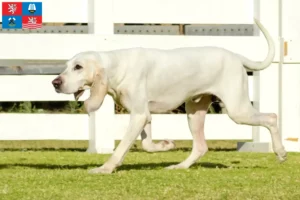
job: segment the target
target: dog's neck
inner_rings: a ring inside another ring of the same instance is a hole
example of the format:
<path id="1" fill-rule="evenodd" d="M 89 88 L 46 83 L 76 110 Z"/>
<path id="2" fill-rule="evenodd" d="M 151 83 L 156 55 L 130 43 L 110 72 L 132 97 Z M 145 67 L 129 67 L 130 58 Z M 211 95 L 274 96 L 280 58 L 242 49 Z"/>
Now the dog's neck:
<path id="1" fill-rule="evenodd" d="M 105 70 L 108 81 L 108 94 L 115 98 L 118 92 L 118 87 L 121 83 L 122 82 L 125 75 L 125 72 L 126 66 L 122 66 L 122 63 L 119 63 L 118 55 L 115 51 L 112 51 L 108 52 L 102 52 L 100 53 L 101 63 L 101 68 L 102 66 Z"/>

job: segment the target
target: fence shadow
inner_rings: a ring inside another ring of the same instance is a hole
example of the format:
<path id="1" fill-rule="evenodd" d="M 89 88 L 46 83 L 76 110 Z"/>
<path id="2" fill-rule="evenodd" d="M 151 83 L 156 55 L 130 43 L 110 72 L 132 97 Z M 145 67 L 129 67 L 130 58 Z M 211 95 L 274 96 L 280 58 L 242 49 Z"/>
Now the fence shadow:
<path id="1" fill-rule="evenodd" d="M 216 152 L 230 152 L 237 151 L 237 149 L 235 148 L 209 148 L 209 151 Z M 188 147 L 181 147 L 179 148 L 174 149 L 167 151 L 170 152 L 174 152 L 178 151 L 187 152 L 191 152 L 192 150 L 192 148 Z M 134 149 L 130 149 L 130 152 L 145 152 L 145 150 L 137 148 L 132 148 Z"/>
<path id="2" fill-rule="evenodd" d="M 236 164 L 234 165 L 225 165 L 220 163 L 204 162 L 198 162 L 200 163 L 196 163 L 189 168 L 192 169 L 198 169 L 202 168 L 211 169 L 249 169 L 259 168 L 264 169 L 268 167 L 263 166 L 237 166 Z M 178 162 L 166 162 L 162 163 L 157 163 L 137 164 L 125 164 L 118 168 L 118 170 L 122 171 L 133 170 L 144 170 L 159 169 L 167 167 L 171 165 L 178 164 Z"/>
<path id="3" fill-rule="evenodd" d="M 0 148 L 0 152 L 9 151 L 54 151 L 65 152 L 69 151 L 76 152 L 86 152 L 87 148 Z M 209 148 L 209 151 L 216 151 L 214 152 L 224 151 L 228 152 L 229 151 L 237 151 L 237 149 L 235 148 L 223 148 L 217 147 L 219 148 Z M 185 152 L 189 152 L 193 149 L 190 147 L 178 147 L 180 148 L 176 148 L 169 151 L 172 152 L 181 151 Z M 144 152 L 146 151 L 141 148 L 132 147 L 129 151 L 132 152 Z"/>
<path id="4" fill-rule="evenodd" d="M 166 162 L 162 163 L 156 163 L 138 164 L 125 164 L 120 167 L 119 170 L 142 170 L 149 169 L 147 170 L 155 169 L 159 169 L 167 167 L 171 165 L 174 165 L 179 163 L 177 162 Z M 191 169 L 204 168 L 228 168 L 228 166 L 218 163 L 200 162 L 201 163 L 197 163 L 192 166 Z"/>
<path id="5" fill-rule="evenodd" d="M 15 163 L 13 164 L 0 164 L 0 170 L 3 169 L 13 168 L 16 167 L 33 168 L 37 169 L 62 170 L 82 169 L 86 169 L 95 168 L 100 166 L 103 164 L 90 164 L 74 165 L 70 164 L 70 165 L 48 164 L 42 164 L 20 163 Z M 125 164 L 119 167 L 117 171 L 141 170 L 155 170 L 164 168 L 171 165 L 178 164 L 178 162 L 165 162 L 161 163 L 147 163 L 129 164 Z M 230 165 L 230 166 L 219 163 L 203 162 L 199 162 L 190 167 L 192 168 L 190 169 L 206 168 L 211 169 L 223 169 L 232 168 L 236 169 L 255 168 L 266 168 L 268 167 L 254 166 L 244 166 Z"/>
<path id="6" fill-rule="evenodd" d="M 40 169 L 54 169 L 52 170 L 59 169 L 63 170 L 80 169 L 87 169 L 92 167 L 96 167 L 100 166 L 96 164 L 92 164 L 74 165 L 67 165 L 49 164 L 40 164 L 22 163 L 15 163 L 13 164 L 0 164 L 0 169 L 3 169 L 17 167 L 31 168 Z"/>
<path id="7" fill-rule="evenodd" d="M 29 151 L 50 151 L 65 152 L 69 151 L 74 152 L 86 152 L 87 148 L 0 148 L 0 152 L 9 151 L 26 151 L 24 152 Z"/>

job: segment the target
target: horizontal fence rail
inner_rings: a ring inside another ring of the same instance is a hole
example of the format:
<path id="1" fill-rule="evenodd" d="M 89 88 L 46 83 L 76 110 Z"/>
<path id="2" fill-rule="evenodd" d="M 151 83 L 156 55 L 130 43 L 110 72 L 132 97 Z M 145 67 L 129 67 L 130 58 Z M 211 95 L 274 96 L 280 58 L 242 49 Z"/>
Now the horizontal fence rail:
<path id="1" fill-rule="evenodd" d="M 3 140 L 89 140 L 88 128 L 88 116 L 85 114 L 0 114 L 0 139 Z M 252 140 L 252 129 L 250 126 L 242 125 L 237 125 L 224 114 L 209 114 L 206 119 L 205 132 L 206 139 L 211 140 Z M 176 140 L 191 140 L 192 138 L 188 127 L 186 114 L 154 114 L 152 117 L 152 126 L 153 138 L 157 140 L 167 139 Z M 112 119 L 112 121 L 100 121 L 98 125 L 100 126 L 104 123 L 109 123 L 111 125 L 105 134 L 112 134 L 113 140 L 121 140 L 124 136 L 129 120 L 129 114 L 116 114 Z M 138 138 L 140 141 L 140 136 Z"/>
<path id="2" fill-rule="evenodd" d="M 82 51 L 108 51 L 121 48 L 129 48 L 136 47 L 153 48 L 168 49 L 184 47 L 215 46 L 225 48 L 236 53 L 242 54 L 250 59 L 257 61 L 263 60 L 266 56 L 268 48 L 265 38 L 256 36 L 190 36 L 172 36 L 150 35 L 121 35 L 105 36 L 101 35 L 53 34 L 21 34 L 16 37 L 16 34 L 1 34 L 0 43 L 5 47 L 5 51 L 1 52 L 0 57 L 1 63 L 5 63 L 6 60 L 26 60 L 34 57 L 37 60 L 68 60 L 76 54 Z M 279 60 L 278 50 L 276 53 L 275 62 Z M 276 46 L 277 50 L 279 46 L 277 42 Z M 28 46 L 31 46 L 30 50 L 28 50 Z M 43 46 L 43 51 L 41 51 L 41 46 Z"/>
<path id="3" fill-rule="evenodd" d="M 72 95 L 64 94 L 60 94 L 56 93 L 51 83 L 57 75 L 24 75 L 20 76 L 12 75 L 0 75 L 0 83 L 2 91 L 1 92 L 0 101 L 6 102 L 13 101 L 74 101 L 74 96 Z M 253 77 L 249 75 L 249 82 L 248 86 L 249 88 L 249 95 L 251 100 L 253 101 Z M 89 91 L 86 91 L 80 99 L 81 100 L 85 100 L 89 95 Z"/>

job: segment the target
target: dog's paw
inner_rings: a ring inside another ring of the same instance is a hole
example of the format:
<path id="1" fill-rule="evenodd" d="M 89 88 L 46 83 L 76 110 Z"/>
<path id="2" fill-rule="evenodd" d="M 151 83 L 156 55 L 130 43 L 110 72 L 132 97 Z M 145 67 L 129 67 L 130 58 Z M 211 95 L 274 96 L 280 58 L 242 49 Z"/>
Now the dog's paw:
<path id="1" fill-rule="evenodd" d="M 175 141 L 169 140 L 162 140 L 164 141 L 160 141 L 158 144 L 158 149 L 161 151 L 168 151 L 172 149 L 175 149 L 176 147 L 175 143 L 173 142 Z"/>
<path id="2" fill-rule="evenodd" d="M 178 165 L 172 165 L 165 168 L 165 169 L 169 170 L 178 169 L 185 169 L 189 168 L 181 164 L 176 164 Z"/>
<path id="3" fill-rule="evenodd" d="M 281 163 L 284 163 L 282 162 L 286 161 L 287 157 L 287 153 L 284 148 L 279 148 L 281 149 L 277 149 L 275 152 L 275 153 L 277 156 L 278 161 Z"/>
<path id="4" fill-rule="evenodd" d="M 114 170 L 114 169 L 102 166 L 101 167 L 95 168 L 88 171 L 89 174 L 111 174 Z"/>

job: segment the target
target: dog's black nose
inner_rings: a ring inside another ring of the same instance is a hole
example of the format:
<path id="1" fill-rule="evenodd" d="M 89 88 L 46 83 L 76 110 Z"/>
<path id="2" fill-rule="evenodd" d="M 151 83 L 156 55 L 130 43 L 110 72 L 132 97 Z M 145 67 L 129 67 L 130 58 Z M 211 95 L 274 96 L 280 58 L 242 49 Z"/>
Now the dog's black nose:
<path id="1" fill-rule="evenodd" d="M 62 80 L 60 76 L 58 77 L 52 81 L 52 83 L 55 89 L 57 89 L 61 86 L 62 82 Z"/>

